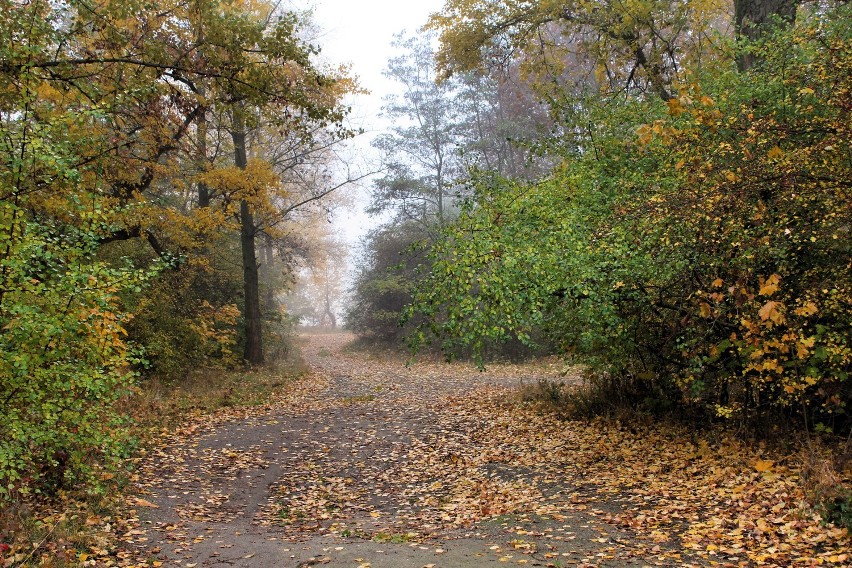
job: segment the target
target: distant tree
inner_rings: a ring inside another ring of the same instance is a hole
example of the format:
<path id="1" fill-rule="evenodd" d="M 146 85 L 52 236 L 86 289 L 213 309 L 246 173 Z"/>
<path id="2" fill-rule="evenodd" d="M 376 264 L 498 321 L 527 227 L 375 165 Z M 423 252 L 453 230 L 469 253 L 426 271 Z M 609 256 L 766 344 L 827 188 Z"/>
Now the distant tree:
<path id="1" fill-rule="evenodd" d="M 411 301 L 413 289 L 426 260 L 423 245 L 428 235 L 421 224 L 413 222 L 397 222 L 375 229 L 363 239 L 363 258 L 358 260 L 358 271 L 355 276 L 349 305 L 345 316 L 347 327 L 363 338 L 380 343 L 400 344 L 405 332 L 400 323 L 404 309 Z"/>
<path id="2" fill-rule="evenodd" d="M 338 314 L 341 304 L 347 267 L 347 245 L 337 237 L 324 231 L 314 231 L 314 236 L 308 244 L 303 261 L 303 267 L 296 274 L 296 281 L 294 289 L 286 299 L 286 305 L 290 315 L 299 319 L 303 324 L 327 327 L 334 329 L 338 327 Z"/>
<path id="3" fill-rule="evenodd" d="M 459 144 L 459 110 L 453 98 L 458 86 L 453 82 L 437 83 L 430 35 L 408 38 L 399 33 L 392 47 L 403 50 L 402 54 L 389 60 L 385 75 L 396 82 L 402 90 L 401 94 L 388 96 L 382 113 L 393 124 L 387 133 L 377 138 L 372 144 L 383 154 L 387 174 L 375 181 L 371 210 L 374 214 L 390 210 L 401 220 L 419 223 L 425 227 L 443 224 L 454 203 L 452 193 L 454 180 L 458 179 L 463 171 L 458 150 Z"/>
<path id="4" fill-rule="evenodd" d="M 455 219 L 465 198 L 463 182 L 476 172 L 532 179 L 542 174 L 548 162 L 535 152 L 535 143 L 550 123 L 546 108 L 535 100 L 531 91 L 522 85 L 512 73 L 496 79 L 474 73 L 463 73 L 441 81 L 435 68 L 434 35 L 428 34 L 409 38 L 400 34 L 393 45 L 403 53 L 390 60 L 386 74 L 401 87 L 401 94 L 389 96 L 383 109 L 393 126 L 373 143 L 384 155 L 386 174 L 374 182 L 370 212 L 374 214 L 391 213 L 393 217 L 386 226 L 368 235 L 358 277 L 353 291 L 354 305 L 346 319 L 358 334 L 388 340 L 401 337 L 398 324 L 415 278 L 415 265 L 426 260 L 423 251 L 431 244 L 442 227 Z"/>

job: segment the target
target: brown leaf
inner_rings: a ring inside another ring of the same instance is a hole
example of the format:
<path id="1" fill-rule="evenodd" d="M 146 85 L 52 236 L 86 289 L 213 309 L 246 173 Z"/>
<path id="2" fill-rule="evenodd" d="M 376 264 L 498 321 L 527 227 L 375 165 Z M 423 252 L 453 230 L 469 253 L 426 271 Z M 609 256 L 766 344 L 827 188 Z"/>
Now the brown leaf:
<path id="1" fill-rule="evenodd" d="M 156 509 L 160 507 L 159 506 L 147 500 L 137 497 L 133 497 L 128 499 L 129 504 L 143 507 Z"/>

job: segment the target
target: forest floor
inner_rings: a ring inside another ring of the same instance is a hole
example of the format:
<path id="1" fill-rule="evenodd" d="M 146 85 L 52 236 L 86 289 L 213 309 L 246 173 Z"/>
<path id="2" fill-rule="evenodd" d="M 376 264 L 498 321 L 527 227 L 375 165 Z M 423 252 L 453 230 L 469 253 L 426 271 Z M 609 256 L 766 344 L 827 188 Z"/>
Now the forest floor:
<path id="1" fill-rule="evenodd" d="M 122 566 L 203 566 L 399 568 L 501 566 L 733 566 L 850 565 L 852 545 L 848 531 L 825 523 L 805 505 L 797 454 L 780 455 L 721 436 L 710 439 L 670 426 L 602 421 L 564 421 L 526 401 L 519 393 L 543 379 L 560 380 L 560 364 L 495 365 L 480 373 L 470 365 L 423 362 L 412 364 L 347 349 L 348 335 L 303 335 L 303 355 L 310 369 L 299 381 L 287 385 L 267 406 L 221 411 L 172 430 L 142 459 L 121 548 L 110 555 Z"/>

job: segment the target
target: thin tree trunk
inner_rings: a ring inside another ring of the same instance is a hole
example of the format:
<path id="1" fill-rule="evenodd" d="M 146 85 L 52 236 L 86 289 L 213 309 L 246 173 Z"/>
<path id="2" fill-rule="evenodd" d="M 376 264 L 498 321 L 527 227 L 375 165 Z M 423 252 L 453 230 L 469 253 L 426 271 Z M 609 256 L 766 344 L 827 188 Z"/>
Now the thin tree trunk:
<path id="1" fill-rule="evenodd" d="M 330 323 L 331 329 L 337 329 L 337 324 L 336 317 L 331 308 L 331 304 L 328 289 L 326 288 L 324 296 L 325 304 L 324 309 L 325 315 Z"/>
<path id="2" fill-rule="evenodd" d="M 207 149 L 207 112 L 201 112 L 198 118 L 197 129 L 198 140 L 197 145 L 197 168 L 200 173 L 206 172 L 208 166 Z M 209 187 L 203 182 L 199 182 L 197 185 L 198 208 L 204 208 L 210 206 L 211 197 Z M 205 90 L 203 86 L 199 88 L 199 95 L 205 96 Z"/>
<path id="3" fill-rule="evenodd" d="M 264 312 L 268 314 L 274 314 L 277 309 L 277 303 L 275 297 L 275 290 L 273 283 L 274 252 L 272 239 L 267 235 L 262 244 L 264 260 L 261 270 L 263 271 L 265 284 Z"/>
<path id="4" fill-rule="evenodd" d="M 240 202 L 241 243 L 244 279 L 244 301 L 245 343 L 244 360 L 253 365 L 261 365 L 264 361 L 262 338 L 261 316 L 259 286 L 259 270 L 256 253 L 256 230 L 251 209 L 247 200 L 243 198 Z M 235 165 L 241 169 L 246 169 L 247 165 L 246 137 L 244 119 L 240 109 L 235 109 L 233 119 L 233 127 L 231 133 L 234 145 Z"/>
<path id="5" fill-rule="evenodd" d="M 752 41 L 758 40 L 766 31 L 771 22 L 773 16 L 779 17 L 782 22 L 789 25 L 794 21 L 799 0 L 734 0 L 736 33 L 738 37 Z M 740 53 L 737 58 L 737 64 L 740 71 L 747 71 L 760 59 L 751 53 Z"/>
<path id="6" fill-rule="evenodd" d="M 198 115 L 197 130 L 198 141 L 197 146 L 197 168 L 199 173 L 206 172 L 209 165 L 207 154 L 207 136 L 208 132 L 207 115 L 207 110 L 206 108 Z M 211 200 L 211 196 L 208 185 L 203 182 L 199 182 L 197 186 L 197 190 L 198 208 L 204 208 L 209 207 Z M 204 45 L 205 39 L 203 26 L 201 22 L 202 3 L 199 1 L 196 6 L 199 20 L 197 24 L 197 39 L 198 45 Z M 206 86 L 203 79 L 198 84 L 198 94 L 200 99 L 206 99 L 207 93 Z"/>

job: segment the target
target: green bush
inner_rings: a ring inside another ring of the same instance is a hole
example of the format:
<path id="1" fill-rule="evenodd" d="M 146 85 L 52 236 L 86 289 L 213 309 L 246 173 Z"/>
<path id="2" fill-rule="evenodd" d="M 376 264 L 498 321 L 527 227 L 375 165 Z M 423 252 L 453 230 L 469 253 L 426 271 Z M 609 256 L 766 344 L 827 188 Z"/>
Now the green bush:
<path id="1" fill-rule="evenodd" d="M 697 405 L 721 417 L 748 419 L 809 406 L 816 419 L 846 415 L 852 398 L 852 348 L 848 332 L 852 324 L 852 289 L 849 182 L 852 177 L 849 95 L 852 75 L 849 5 L 809 15 L 752 47 L 759 64 L 746 74 L 730 69 L 694 70 L 669 102 L 644 96 L 567 99 L 589 137 L 571 139 L 562 149 L 562 163 L 548 179 L 532 184 L 487 176 L 473 179 L 473 197 L 456 223 L 448 226 L 434 248 L 430 274 L 417 288 L 413 314 L 425 320 L 413 336 L 415 344 L 437 340 L 446 352 L 470 348 L 481 353 L 490 342 L 515 338 L 530 343 L 540 329 L 566 354 L 578 357 L 594 371 L 618 382 L 625 396 L 639 396 L 657 411 L 659 404 Z M 566 123 L 567 133 L 580 126 Z"/>
<path id="2" fill-rule="evenodd" d="M 24 211 L 5 202 L 0 209 L 0 233 L 5 236 L 0 265 L 3 280 L 0 295 L 0 400 L 4 405 L 0 426 L 0 498 L 51 491 L 77 481 L 94 481 L 99 467 L 114 465 L 126 454 L 127 435 L 125 419 L 115 409 L 117 403 L 131 391 L 135 377 L 130 369 L 136 354 L 124 339 L 128 315 L 119 308 L 118 295 L 127 290 L 139 289 L 155 269 L 145 272 L 128 268 L 114 268 L 93 259 L 97 241 L 96 230 L 83 230 L 53 221 L 34 220 Z M 76 210 L 84 226 L 96 227 L 99 222 L 99 211 Z"/>

